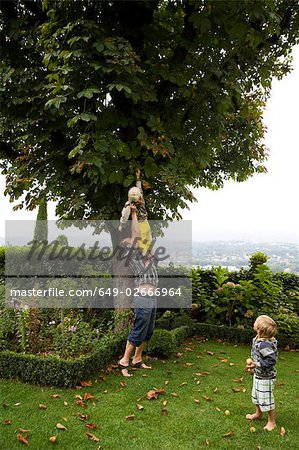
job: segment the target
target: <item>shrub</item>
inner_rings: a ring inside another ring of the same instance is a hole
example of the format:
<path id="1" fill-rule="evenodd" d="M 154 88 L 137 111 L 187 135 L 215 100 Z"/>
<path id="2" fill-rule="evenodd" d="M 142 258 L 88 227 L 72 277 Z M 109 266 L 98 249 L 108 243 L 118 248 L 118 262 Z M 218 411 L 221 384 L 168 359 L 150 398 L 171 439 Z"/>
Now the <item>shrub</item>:
<path id="1" fill-rule="evenodd" d="M 79 381 L 91 376 L 96 371 L 105 367 L 117 353 L 123 350 L 125 343 L 125 335 L 109 337 L 98 343 L 97 348 L 90 354 L 73 360 L 61 359 L 55 356 L 42 356 L 30 355 L 8 351 L 4 351 L 0 352 L 0 377 L 5 378 L 18 378 L 23 381 L 35 384 L 70 387 L 75 386 Z"/>
<path id="2" fill-rule="evenodd" d="M 163 357 L 167 357 L 175 351 L 177 344 L 176 337 L 171 331 L 160 329 L 155 329 L 153 335 L 150 340 L 147 346 L 147 353 Z"/>

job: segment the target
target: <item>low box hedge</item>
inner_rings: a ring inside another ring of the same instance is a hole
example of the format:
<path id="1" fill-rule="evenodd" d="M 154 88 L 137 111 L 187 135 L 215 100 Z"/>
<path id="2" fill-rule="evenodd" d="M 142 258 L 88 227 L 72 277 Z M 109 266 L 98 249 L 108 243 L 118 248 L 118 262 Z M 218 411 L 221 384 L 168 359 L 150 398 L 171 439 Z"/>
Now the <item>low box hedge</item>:
<path id="1" fill-rule="evenodd" d="M 5 378 L 18 378 L 23 381 L 35 384 L 69 387 L 75 386 L 79 381 L 90 377 L 95 371 L 103 368 L 114 358 L 117 353 L 122 353 L 126 340 L 124 334 L 102 342 L 100 340 L 98 348 L 88 355 L 72 360 L 62 359 L 56 356 L 42 356 L 26 354 L 20 354 L 5 350 L 0 353 L 0 377 Z"/>
<path id="2" fill-rule="evenodd" d="M 176 350 L 178 346 L 181 342 L 192 334 L 192 329 L 187 326 L 182 326 L 172 330 L 160 329 L 155 328 L 153 335 L 148 344 L 145 351 L 149 354 L 163 357 L 167 357 Z"/>
<path id="3" fill-rule="evenodd" d="M 202 323 L 189 319 L 189 325 L 186 327 L 190 329 L 190 335 L 197 336 L 201 336 L 214 339 L 222 339 L 229 342 L 249 344 L 255 335 L 253 330 L 248 328 L 230 327 L 221 325 L 206 323 Z M 299 348 L 299 336 L 294 334 L 290 334 L 279 332 L 276 335 L 280 349 L 288 346 L 291 348 Z M 170 330 L 169 322 L 167 318 L 161 317 L 156 322 L 156 327 L 161 329 Z M 185 323 L 185 317 L 182 318 L 182 323 Z M 179 318 L 175 322 L 180 323 Z M 179 327 L 178 329 L 183 327 Z"/>
<path id="4" fill-rule="evenodd" d="M 95 372 L 104 368 L 112 361 L 115 355 L 123 353 L 127 335 L 123 334 L 109 338 L 103 338 L 92 353 L 73 360 L 67 360 L 54 356 L 41 356 L 15 353 L 7 350 L 0 352 L 0 378 L 18 378 L 23 381 L 35 384 L 69 387 L 74 387 L 80 380 L 89 379 Z M 229 342 L 250 344 L 255 332 L 251 330 L 197 322 L 193 321 L 189 326 L 184 325 L 172 330 L 156 328 L 151 339 L 147 345 L 146 352 L 151 355 L 166 357 L 170 356 L 184 339 L 191 336 L 201 336 L 205 338 L 221 339 Z M 281 333 L 277 337 L 280 349 L 287 346 L 299 348 L 299 338 L 295 336 L 288 336 Z"/>

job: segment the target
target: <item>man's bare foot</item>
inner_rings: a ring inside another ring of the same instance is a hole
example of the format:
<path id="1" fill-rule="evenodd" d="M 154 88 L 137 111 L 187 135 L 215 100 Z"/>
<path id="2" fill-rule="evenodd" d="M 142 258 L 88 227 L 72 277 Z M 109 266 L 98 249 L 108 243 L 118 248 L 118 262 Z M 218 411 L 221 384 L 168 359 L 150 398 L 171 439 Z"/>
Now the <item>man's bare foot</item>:
<path id="1" fill-rule="evenodd" d="M 147 364 L 142 361 L 135 362 L 133 358 L 132 363 L 132 367 L 140 368 L 145 369 L 152 369 L 152 366 L 147 365 Z"/>
<path id="2" fill-rule="evenodd" d="M 259 414 L 255 413 L 253 414 L 248 414 L 246 415 L 246 419 L 251 420 L 261 420 L 262 418 L 262 414 Z"/>
<path id="3" fill-rule="evenodd" d="M 264 428 L 264 430 L 268 431 L 272 431 L 274 428 L 275 430 L 276 424 L 275 422 L 268 422 Z"/>
<path id="4" fill-rule="evenodd" d="M 131 377 L 134 375 L 129 373 L 127 368 L 124 369 L 121 369 L 121 372 L 124 377 Z"/>
<path id="5" fill-rule="evenodd" d="M 128 372 L 129 365 L 126 360 L 125 362 L 122 358 L 119 362 L 118 360 L 118 365 L 120 369 L 123 376 L 125 377 L 129 377 L 134 376 Z"/>

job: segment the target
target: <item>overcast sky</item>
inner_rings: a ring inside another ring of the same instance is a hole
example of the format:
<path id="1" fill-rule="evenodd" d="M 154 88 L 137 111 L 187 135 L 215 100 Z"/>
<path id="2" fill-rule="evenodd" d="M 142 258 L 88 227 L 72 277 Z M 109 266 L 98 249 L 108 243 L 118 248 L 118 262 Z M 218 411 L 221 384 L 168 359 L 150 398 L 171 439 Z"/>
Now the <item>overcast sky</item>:
<path id="1" fill-rule="evenodd" d="M 267 128 L 265 143 L 271 152 L 266 165 L 268 174 L 257 174 L 244 183 L 226 182 L 224 188 L 218 191 L 211 191 L 207 189 L 198 189 L 194 191 L 199 203 L 192 204 L 189 211 L 183 210 L 183 219 L 192 220 L 193 234 L 193 241 L 206 240 L 243 240 L 253 242 L 299 242 L 298 174 L 299 170 L 298 143 L 299 91 L 299 45 L 293 51 L 294 60 L 293 65 L 294 70 L 280 81 L 274 79 L 271 94 L 264 116 L 264 122 Z M 13 211 L 12 207 L 20 201 L 10 203 L 8 197 L 4 197 L 5 177 L 0 174 L 0 196 L 1 200 L 0 237 L 5 235 L 5 219 L 16 220 L 35 219 L 38 211 Z M 55 204 L 49 204 L 48 219 L 55 219 Z"/>

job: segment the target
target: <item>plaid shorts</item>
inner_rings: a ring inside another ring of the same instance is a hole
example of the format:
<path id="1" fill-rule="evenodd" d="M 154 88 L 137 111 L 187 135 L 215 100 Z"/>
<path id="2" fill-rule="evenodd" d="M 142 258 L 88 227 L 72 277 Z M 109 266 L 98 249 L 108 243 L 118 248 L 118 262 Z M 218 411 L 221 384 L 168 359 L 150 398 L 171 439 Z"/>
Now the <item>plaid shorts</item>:
<path id="1" fill-rule="evenodd" d="M 253 378 L 252 395 L 252 402 L 260 407 L 261 412 L 266 412 L 275 409 L 275 404 L 273 392 L 274 387 L 276 379 L 258 379 L 254 374 Z"/>

